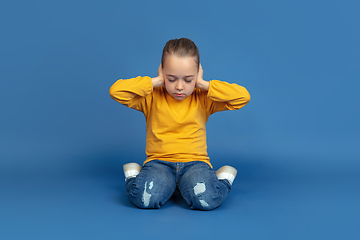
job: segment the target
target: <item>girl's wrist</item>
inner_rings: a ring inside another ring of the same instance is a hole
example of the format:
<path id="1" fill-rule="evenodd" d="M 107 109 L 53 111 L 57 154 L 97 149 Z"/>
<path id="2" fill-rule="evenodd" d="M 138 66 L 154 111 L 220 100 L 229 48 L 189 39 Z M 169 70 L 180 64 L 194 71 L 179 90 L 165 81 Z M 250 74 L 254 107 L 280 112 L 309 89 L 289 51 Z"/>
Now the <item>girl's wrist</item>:
<path id="1" fill-rule="evenodd" d="M 208 91 L 209 89 L 209 82 L 202 79 L 201 80 L 197 82 L 197 86 L 195 86 L 199 89 Z"/>
<path id="2" fill-rule="evenodd" d="M 163 80 L 158 76 L 159 77 L 151 78 L 152 82 L 154 88 L 163 86 Z"/>

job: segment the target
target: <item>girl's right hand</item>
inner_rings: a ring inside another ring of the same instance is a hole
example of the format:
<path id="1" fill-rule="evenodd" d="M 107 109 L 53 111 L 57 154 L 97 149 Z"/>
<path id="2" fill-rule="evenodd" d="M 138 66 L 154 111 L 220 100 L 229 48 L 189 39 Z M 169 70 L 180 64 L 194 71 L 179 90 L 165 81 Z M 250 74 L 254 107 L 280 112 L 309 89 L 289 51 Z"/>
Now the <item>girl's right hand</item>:
<path id="1" fill-rule="evenodd" d="M 164 87 L 164 79 L 162 71 L 162 68 L 161 63 L 158 69 L 158 76 L 154 78 L 152 78 L 152 83 L 154 88 L 159 87 Z"/>

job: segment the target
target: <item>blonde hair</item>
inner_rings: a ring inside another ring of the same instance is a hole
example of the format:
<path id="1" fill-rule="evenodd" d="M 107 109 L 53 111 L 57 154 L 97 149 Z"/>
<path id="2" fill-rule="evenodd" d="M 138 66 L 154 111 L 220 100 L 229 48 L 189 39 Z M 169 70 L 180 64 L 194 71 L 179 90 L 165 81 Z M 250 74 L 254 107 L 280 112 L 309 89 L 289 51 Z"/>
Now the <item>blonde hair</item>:
<path id="1" fill-rule="evenodd" d="M 162 56 L 161 61 L 162 67 L 164 67 L 164 62 L 167 55 L 174 55 L 172 54 L 182 57 L 194 57 L 197 64 L 199 70 L 200 58 L 199 52 L 197 47 L 193 41 L 187 38 L 181 38 L 179 39 L 172 39 L 167 42 L 164 47 Z"/>

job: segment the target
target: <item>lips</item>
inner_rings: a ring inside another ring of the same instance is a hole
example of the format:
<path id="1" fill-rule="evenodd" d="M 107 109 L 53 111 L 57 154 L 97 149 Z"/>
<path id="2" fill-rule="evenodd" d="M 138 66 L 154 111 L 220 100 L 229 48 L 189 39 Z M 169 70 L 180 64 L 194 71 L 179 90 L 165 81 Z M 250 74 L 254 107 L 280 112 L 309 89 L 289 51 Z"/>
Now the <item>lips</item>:
<path id="1" fill-rule="evenodd" d="M 174 94 L 178 97 L 181 97 L 186 96 L 184 94 L 176 93 Z"/>

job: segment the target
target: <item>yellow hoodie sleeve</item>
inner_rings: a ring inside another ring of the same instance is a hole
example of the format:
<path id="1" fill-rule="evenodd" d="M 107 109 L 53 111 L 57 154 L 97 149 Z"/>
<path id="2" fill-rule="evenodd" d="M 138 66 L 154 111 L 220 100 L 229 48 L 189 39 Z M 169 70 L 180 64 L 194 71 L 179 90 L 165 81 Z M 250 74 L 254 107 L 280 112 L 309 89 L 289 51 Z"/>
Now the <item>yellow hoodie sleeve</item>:
<path id="1" fill-rule="evenodd" d="M 137 76 L 139 77 L 123 80 L 125 79 L 120 79 L 111 86 L 109 91 L 110 95 L 113 99 L 126 106 L 145 113 L 146 109 L 146 96 L 152 93 L 153 89 L 152 81 L 150 77 L 145 77 Z"/>
<path id="2" fill-rule="evenodd" d="M 210 83 L 208 92 L 207 96 L 208 100 L 206 103 L 206 107 L 209 114 L 210 115 L 216 112 L 228 110 L 236 110 L 241 108 L 245 106 L 250 100 L 250 95 L 246 88 L 242 86 L 236 84 L 232 84 L 225 82 L 217 80 L 211 80 Z"/>

